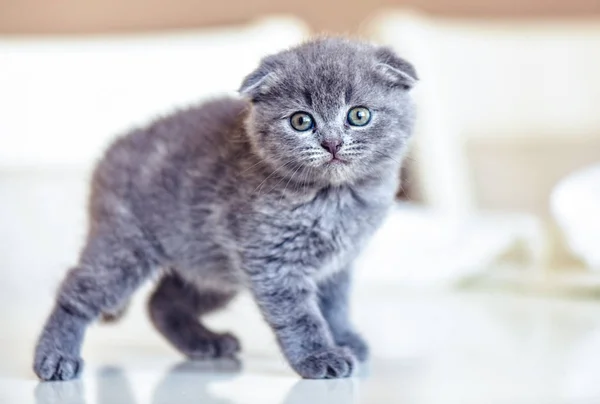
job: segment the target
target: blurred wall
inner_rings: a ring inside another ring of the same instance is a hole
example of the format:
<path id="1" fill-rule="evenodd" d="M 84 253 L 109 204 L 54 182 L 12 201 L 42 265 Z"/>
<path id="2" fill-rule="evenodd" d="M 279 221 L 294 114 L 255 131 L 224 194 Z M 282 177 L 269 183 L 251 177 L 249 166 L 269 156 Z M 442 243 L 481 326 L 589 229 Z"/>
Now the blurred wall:
<path id="1" fill-rule="evenodd" d="M 585 138 L 566 135 L 562 138 L 548 139 L 544 141 L 532 138 L 523 138 L 517 143 L 508 139 L 498 139 L 493 142 L 480 139 L 470 139 L 467 145 L 467 155 L 475 193 L 478 201 L 478 207 L 485 209 L 525 212 L 543 215 L 548 215 L 550 195 L 557 183 L 569 174 L 599 162 L 600 156 L 600 132 L 594 137 Z"/>
<path id="2" fill-rule="evenodd" d="M 183 28 L 239 22 L 275 13 L 293 14 L 307 22 L 314 30 L 321 31 L 354 32 L 359 30 L 362 23 L 379 10 L 389 8 L 414 8 L 433 14 L 472 17 L 587 17 L 600 14 L 600 1 L 596 0 L 444 0 L 357 0 L 335 1 L 300 0 L 223 0 L 216 2 L 195 0 L 0 0 L 0 33 L 82 33 Z"/>

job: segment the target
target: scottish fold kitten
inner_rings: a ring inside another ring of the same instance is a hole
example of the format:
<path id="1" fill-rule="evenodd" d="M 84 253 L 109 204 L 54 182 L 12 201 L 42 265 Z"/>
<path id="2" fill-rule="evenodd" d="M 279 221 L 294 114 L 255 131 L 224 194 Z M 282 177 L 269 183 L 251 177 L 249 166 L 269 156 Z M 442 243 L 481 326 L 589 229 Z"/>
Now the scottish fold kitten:
<path id="1" fill-rule="evenodd" d="M 248 287 L 292 368 L 304 378 L 337 378 L 350 376 L 358 361 L 366 360 L 369 348 L 349 322 L 348 299 L 352 262 L 375 229 L 380 225 L 397 189 L 400 163 L 412 130 L 414 110 L 409 91 L 417 79 L 414 68 L 387 48 L 336 38 L 321 38 L 264 58 L 256 70 L 243 81 L 240 98 L 224 98 L 182 110 L 116 140 L 95 169 L 92 185 L 89 234 L 77 265 L 69 271 L 60 288 L 55 305 L 45 325 L 35 350 L 34 371 L 43 380 L 67 380 L 76 377 L 82 369 L 80 351 L 87 326 L 101 315 L 114 316 L 123 308 L 133 292 L 146 280 L 160 272 L 162 276 L 149 302 L 149 315 L 157 328 L 176 349 L 191 359 L 210 359 L 237 354 L 241 346 L 233 335 L 215 333 L 202 324 L 199 318 L 228 304 L 240 289 Z"/>

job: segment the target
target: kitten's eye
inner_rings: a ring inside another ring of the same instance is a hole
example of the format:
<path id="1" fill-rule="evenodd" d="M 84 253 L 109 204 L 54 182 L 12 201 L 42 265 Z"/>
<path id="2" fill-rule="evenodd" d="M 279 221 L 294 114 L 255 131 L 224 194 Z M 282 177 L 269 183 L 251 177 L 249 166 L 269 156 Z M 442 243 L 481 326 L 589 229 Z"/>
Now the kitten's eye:
<path id="1" fill-rule="evenodd" d="M 303 132 L 312 129 L 314 126 L 314 121 L 313 117 L 309 114 L 305 112 L 295 112 L 290 118 L 290 124 L 295 130 Z"/>
<path id="2" fill-rule="evenodd" d="M 353 126 L 365 126 L 370 122 L 371 118 L 371 113 L 369 109 L 365 107 L 355 107 L 350 109 L 347 116 L 348 123 Z"/>

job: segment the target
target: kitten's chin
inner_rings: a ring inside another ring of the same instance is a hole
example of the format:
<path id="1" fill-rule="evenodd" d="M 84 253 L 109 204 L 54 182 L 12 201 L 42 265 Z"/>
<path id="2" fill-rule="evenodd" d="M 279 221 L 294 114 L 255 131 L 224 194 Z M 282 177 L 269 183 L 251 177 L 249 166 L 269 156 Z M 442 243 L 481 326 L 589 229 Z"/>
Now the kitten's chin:
<path id="1" fill-rule="evenodd" d="M 331 185 L 341 185 L 351 183 L 356 180 L 356 174 L 354 169 L 349 161 L 341 159 L 333 159 L 323 164 L 322 166 L 324 179 Z"/>

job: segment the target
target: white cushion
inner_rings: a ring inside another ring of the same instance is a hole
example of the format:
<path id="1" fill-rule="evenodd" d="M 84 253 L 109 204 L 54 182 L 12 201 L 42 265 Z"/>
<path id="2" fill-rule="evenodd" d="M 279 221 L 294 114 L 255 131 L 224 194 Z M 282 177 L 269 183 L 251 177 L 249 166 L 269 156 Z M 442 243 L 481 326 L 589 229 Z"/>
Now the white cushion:
<path id="1" fill-rule="evenodd" d="M 600 270 L 600 164 L 598 164 L 570 175 L 557 185 L 551 197 L 551 207 L 553 215 L 563 232 L 568 246 L 575 255 L 581 259 L 592 269 Z"/>

